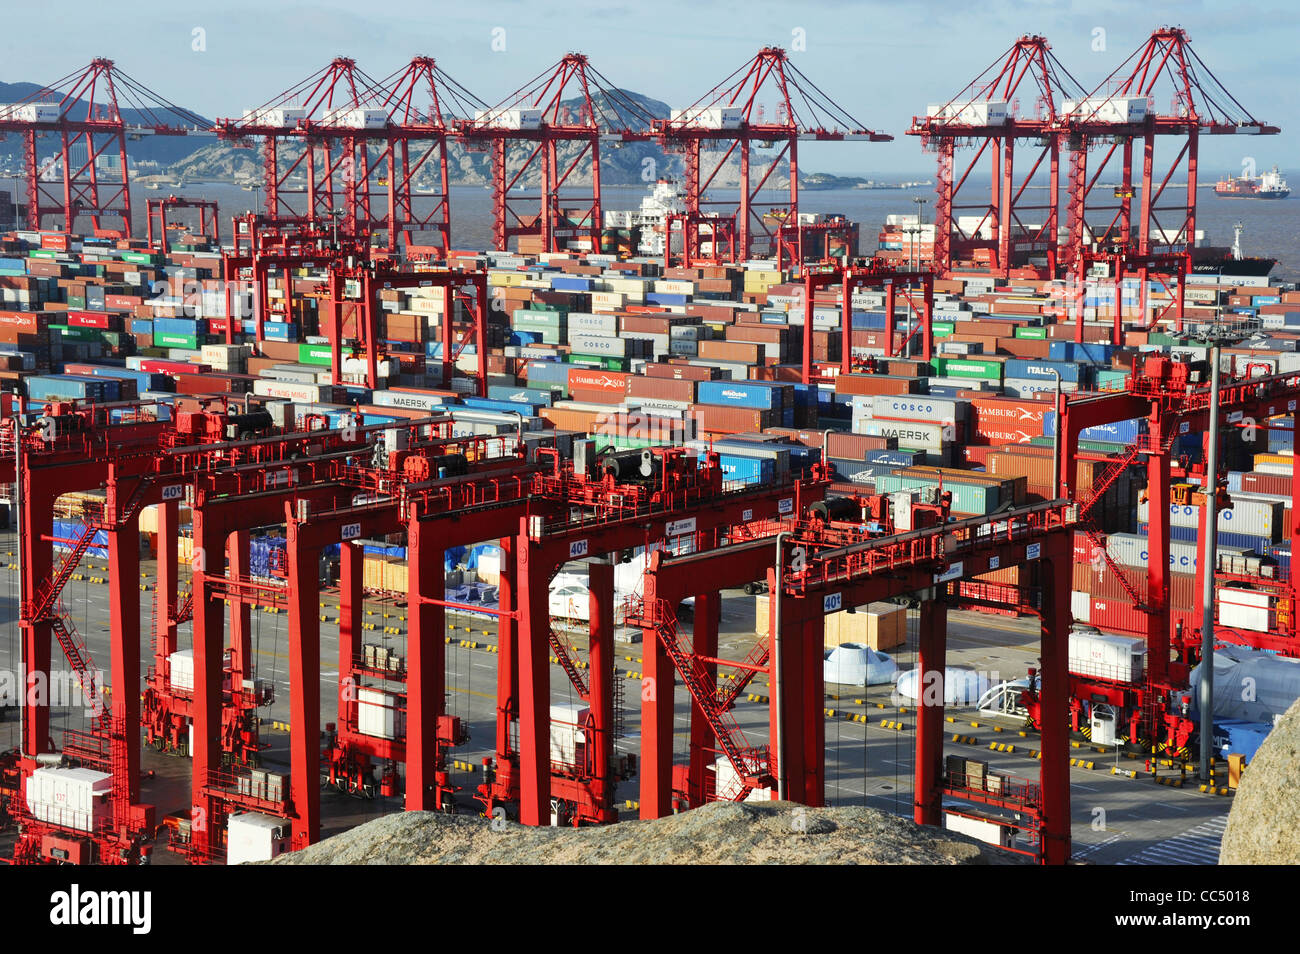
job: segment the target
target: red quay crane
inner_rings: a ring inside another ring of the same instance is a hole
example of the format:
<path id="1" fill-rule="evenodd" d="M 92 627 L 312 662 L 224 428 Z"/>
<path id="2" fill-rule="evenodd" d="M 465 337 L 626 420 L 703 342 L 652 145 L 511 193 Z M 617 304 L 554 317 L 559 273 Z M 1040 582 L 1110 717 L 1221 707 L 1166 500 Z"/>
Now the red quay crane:
<path id="1" fill-rule="evenodd" d="M 457 131 L 472 151 L 491 147 L 494 249 L 504 250 L 512 236 L 538 236 L 543 251 L 559 251 L 564 239 L 587 233 L 593 251 L 599 251 L 602 225 L 600 174 L 600 143 L 649 140 L 652 115 L 595 69 L 583 54 L 569 53 L 552 69 L 545 71 L 489 109 L 476 111 L 474 118 L 456 123 Z M 508 169 L 507 146 L 513 140 L 527 145 L 527 154 L 517 169 Z M 530 172 L 540 173 L 540 194 L 519 192 Z M 576 152 L 561 156 L 561 142 L 581 144 Z M 527 205 L 539 208 L 537 214 L 522 211 Z M 566 210 L 564 202 L 578 203 Z"/>
<path id="2" fill-rule="evenodd" d="M 1068 215 L 1069 245 L 1061 260 L 1083 275 L 1093 260 L 1109 260 L 1117 282 L 1126 269 L 1139 275 L 1143 292 L 1142 311 L 1145 319 L 1147 278 L 1152 273 L 1175 293 L 1171 305 L 1181 328 L 1183 301 L 1181 276 L 1190 271 L 1195 243 L 1199 139 L 1201 135 L 1272 135 L 1281 130 L 1257 120 L 1228 91 L 1192 49 L 1188 35 L 1181 29 L 1164 27 L 1157 30 L 1088 96 L 1065 104 L 1059 126 L 1067 132 L 1070 151 Z M 1170 138 L 1177 151 L 1157 166 L 1156 137 Z M 1134 182 L 1134 144 L 1141 146 L 1141 180 Z M 1120 179 L 1113 191 L 1096 189 L 1106 172 L 1108 180 Z"/>
<path id="3" fill-rule="evenodd" d="M 241 120 L 219 119 L 214 128 L 220 138 L 244 143 L 256 136 L 262 137 L 266 218 L 298 224 L 316 224 L 327 220 L 334 213 L 346 216 L 351 234 L 359 227 L 369 230 L 378 223 L 357 221 L 357 146 L 376 136 L 383 137 L 389 121 L 382 105 L 383 93 L 376 82 L 357 68 L 354 60 L 338 56 L 325 67 L 296 86 L 260 106 L 245 111 Z M 280 155 L 282 139 L 301 145 L 302 151 L 293 158 Z"/>
<path id="4" fill-rule="evenodd" d="M 132 236 L 131 207 L 126 142 L 150 135 L 202 135 L 210 125 L 210 121 L 173 104 L 119 70 L 111 59 L 95 58 L 85 69 L 66 75 L 17 103 L 0 105 L 0 139 L 9 132 L 22 135 L 27 199 L 27 227 L 37 231 L 50 216 L 64 232 L 72 232 L 78 216 L 90 217 L 96 236 L 115 237 Z M 52 136 L 57 140 L 58 154 L 41 162 L 38 140 Z M 116 217 L 122 221 L 118 229 L 103 228 L 102 218 Z"/>
<path id="5" fill-rule="evenodd" d="M 781 48 L 767 47 L 684 110 L 673 110 L 668 120 L 655 120 L 654 128 L 665 148 L 684 154 L 687 215 L 700 216 L 702 206 L 723 207 L 723 220 L 734 212 L 737 232 L 735 252 L 748 259 L 759 236 L 775 251 L 779 226 L 787 221 L 798 223 L 798 141 L 890 141 L 894 137 L 865 128 L 799 71 Z M 763 220 L 760 191 L 774 187 L 782 161 L 788 164 L 788 204 L 769 216 L 775 224 Z M 722 187 L 718 177 L 732 160 L 739 161 L 739 200 L 706 199 L 710 189 Z M 752 168 L 753 150 L 772 151 L 769 159 L 760 159 Z M 765 98 L 774 98 L 773 112 L 767 116 Z M 702 257 L 698 251 L 687 250 L 688 257 Z"/>
<path id="6" fill-rule="evenodd" d="M 389 125 L 382 164 L 388 169 L 386 177 L 369 168 L 364 148 L 358 157 L 356 213 L 362 221 L 376 221 L 371 209 L 371 187 L 387 190 L 389 250 L 396 249 L 398 232 L 405 234 L 408 259 L 413 255 L 413 231 L 435 232 L 438 238 L 432 247 L 421 242 L 421 252 L 424 257 L 445 258 L 451 242 L 449 177 L 447 143 L 452 123 L 487 105 L 442 71 L 431 57 L 417 56 L 404 68 L 379 82 L 385 93 L 382 104 L 389 114 Z M 424 169 L 434 169 L 435 187 L 430 191 L 419 191 L 414 181 Z"/>
<path id="7" fill-rule="evenodd" d="M 936 274 L 946 278 L 965 267 L 978 267 L 982 272 L 1005 278 L 1032 253 L 1045 254 L 1047 275 L 1054 274 L 1060 254 L 1057 244 L 1061 133 L 1056 129 L 1063 101 L 1082 96 L 1082 87 L 1057 60 L 1044 36 L 1024 36 L 946 103 L 929 105 L 925 117 L 914 117 L 907 135 L 920 136 L 923 147 L 938 154 L 933 261 Z M 962 202 L 960 193 L 987 157 L 989 172 L 989 198 Z M 1049 179 L 1046 201 L 1032 201 L 1026 190 L 1045 164 Z M 1029 142 L 1032 151 L 1020 177 L 1015 174 L 1016 141 Z M 977 146 L 969 162 L 956 163 L 959 149 Z"/>

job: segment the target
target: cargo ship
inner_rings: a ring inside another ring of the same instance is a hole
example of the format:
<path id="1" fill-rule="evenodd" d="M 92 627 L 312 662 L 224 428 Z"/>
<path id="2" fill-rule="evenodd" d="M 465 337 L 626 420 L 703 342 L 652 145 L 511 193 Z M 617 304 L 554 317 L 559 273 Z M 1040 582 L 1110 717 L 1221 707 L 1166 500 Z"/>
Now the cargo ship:
<path id="1" fill-rule="evenodd" d="M 1218 181 L 1215 186 L 1215 194 L 1222 197 L 1238 198 L 1282 199 L 1289 196 L 1289 187 L 1276 166 L 1259 176 L 1244 175 L 1239 177 L 1229 176 Z"/>

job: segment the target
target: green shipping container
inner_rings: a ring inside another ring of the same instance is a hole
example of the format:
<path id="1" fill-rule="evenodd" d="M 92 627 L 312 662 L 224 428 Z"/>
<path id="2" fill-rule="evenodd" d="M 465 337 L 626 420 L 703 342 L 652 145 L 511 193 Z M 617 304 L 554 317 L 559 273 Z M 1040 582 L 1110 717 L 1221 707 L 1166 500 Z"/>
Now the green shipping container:
<path id="1" fill-rule="evenodd" d="M 28 258 L 56 259 L 61 253 L 56 250 L 50 249 L 33 249 L 28 254 Z"/>
<path id="2" fill-rule="evenodd" d="M 329 366 L 332 364 L 332 353 L 329 345 L 304 343 L 299 345 L 299 363 L 306 364 Z"/>
<path id="3" fill-rule="evenodd" d="M 49 330 L 57 333 L 62 338 L 71 340 L 88 342 L 101 341 L 103 332 L 98 329 L 91 328 L 73 327 L 57 324 L 49 325 Z"/>
<path id="4" fill-rule="evenodd" d="M 1003 366 L 1001 362 L 948 358 L 939 358 L 934 361 L 938 375 L 946 377 L 961 377 L 993 381 L 1001 381 L 1003 376 Z"/>
<path id="5" fill-rule="evenodd" d="M 954 333 L 956 325 L 952 322 L 938 321 L 932 323 L 932 333 L 933 337 L 938 338 L 946 337 Z"/>
<path id="6" fill-rule="evenodd" d="M 155 333 L 153 337 L 153 344 L 155 348 L 178 348 L 192 350 L 197 350 L 200 346 L 199 336 L 194 335 L 172 334 L 161 334 Z"/>
<path id="7" fill-rule="evenodd" d="M 162 258 L 158 254 L 149 252 L 127 251 L 122 253 L 121 258 L 123 262 L 138 264 L 151 265 L 158 264 Z"/>
<path id="8" fill-rule="evenodd" d="M 1047 337 L 1046 329 L 1041 327 L 1019 327 L 1015 329 L 1014 337 L 1018 338 L 1033 339 L 1037 339 L 1041 340 Z"/>
<path id="9" fill-rule="evenodd" d="M 619 371 L 628 371 L 631 359 L 615 357 L 608 357 L 589 355 L 571 354 L 569 358 L 569 364 L 587 367 L 596 367 L 604 370 Z"/>
<path id="10" fill-rule="evenodd" d="M 951 509 L 955 512 L 964 514 L 985 515 L 992 513 L 997 507 L 1000 496 L 999 487 L 964 483 L 950 479 L 944 479 L 943 490 L 953 493 Z M 890 474 L 876 476 L 875 487 L 877 493 L 890 493 L 902 490 L 921 490 L 931 496 L 939 487 L 938 481 L 919 477 L 909 477 Z"/>

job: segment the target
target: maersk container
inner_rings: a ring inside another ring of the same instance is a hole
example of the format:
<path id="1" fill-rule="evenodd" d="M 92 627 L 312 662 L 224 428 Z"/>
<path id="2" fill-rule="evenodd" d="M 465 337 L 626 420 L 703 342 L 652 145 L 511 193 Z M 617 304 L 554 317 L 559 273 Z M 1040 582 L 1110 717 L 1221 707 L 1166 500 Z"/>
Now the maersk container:
<path id="1" fill-rule="evenodd" d="M 785 388 L 779 388 L 762 382 L 744 381 L 700 381 L 697 390 L 697 403 L 715 405 L 734 405 L 763 410 L 782 409 L 786 406 Z"/>
<path id="2" fill-rule="evenodd" d="M 1236 533 L 1265 538 L 1270 542 L 1278 542 L 1284 528 L 1283 503 L 1259 500 L 1240 500 L 1230 509 L 1221 510 L 1217 513 L 1216 528 L 1221 533 Z M 1201 507 L 1175 504 L 1170 506 L 1170 521 L 1172 526 L 1196 528 L 1200 526 Z M 1142 524 L 1149 523 L 1148 502 L 1139 502 L 1136 519 Z"/>
<path id="3" fill-rule="evenodd" d="M 854 432 L 876 436 L 895 437 L 901 447 L 939 452 L 944 449 L 945 442 L 951 440 L 952 429 L 950 426 L 920 422 L 888 421 L 864 420 L 854 427 Z"/>

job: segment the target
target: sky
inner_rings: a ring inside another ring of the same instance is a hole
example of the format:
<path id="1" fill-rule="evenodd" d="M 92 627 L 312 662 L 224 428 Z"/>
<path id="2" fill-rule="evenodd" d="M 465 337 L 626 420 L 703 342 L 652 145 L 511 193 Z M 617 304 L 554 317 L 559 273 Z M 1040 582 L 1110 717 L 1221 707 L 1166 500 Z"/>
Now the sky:
<path id="1" fill-rule="evenodd" d="M 388 76 L 416 55 L 433 56 L 443 70 L 488 103 L 496 103 L 572 51 L 582 52 L 613 83 L 681 108 L 694 102 L 765 46 L 782 46 L 800 71 L 865 127 L 893 134 L 894 143 L 803 144 L 799 159 L 803 171 L 865 176 L 907 173 L 933 175 L 933 160 L 905 130 L 928 103 L 948 101 L 1003 54 L 1022 33 L 1046 36 L 1056 56 L 1084 89 L 1095 89 L 1161 25 L 1186 28 L 1200 57 L 1251 115 L 1284 129 L 1276 138 L 1217 137 L 1201 145 L 1202 177 L 1240 171 L 1249 158 L 1261 169 L 1277 164 L 1286 171 L 1300 144 L 1297 68 L 1300 33 L 1296 6 L 1275 0 L 1253 4 L 1160 0 L 1124 4 L 1110 0 L 988 0 L 984 2 L 771 2 L 760 0 L 618 2 L 614 1 L 426 3 L 392 0 L 383 3 L 223 0 L 218 4 L 66 0 L 57 4 L 6 4 L 0 36 L 0 81 L 49 83 L 104 55 L 145 86 L 211 118 L 237 117 L 318 71 L 334 56 L 350 56 L 373 78 Z"/>

